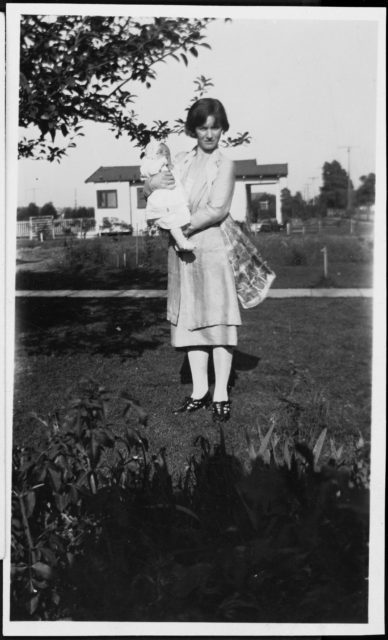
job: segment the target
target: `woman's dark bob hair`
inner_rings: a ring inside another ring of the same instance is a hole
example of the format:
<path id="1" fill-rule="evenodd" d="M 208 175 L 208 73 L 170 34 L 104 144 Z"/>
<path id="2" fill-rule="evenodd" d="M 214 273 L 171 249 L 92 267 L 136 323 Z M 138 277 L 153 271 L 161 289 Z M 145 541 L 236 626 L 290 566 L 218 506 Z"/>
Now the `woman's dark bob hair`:
<path id="1" fill-rule="evenodd" d="M 190 108 L 187 117 L 185 127 L 186 134 L 194 138 L 196 137 L 195 129 L 203 125 L 209 116 L 213 116 L 215 120 L 215 125 L 221 128 L 224 133 L 229 130 L 229 124 L 223 104 L 218 99 L 208 98 L 201 98 L 194 103 Z"/>

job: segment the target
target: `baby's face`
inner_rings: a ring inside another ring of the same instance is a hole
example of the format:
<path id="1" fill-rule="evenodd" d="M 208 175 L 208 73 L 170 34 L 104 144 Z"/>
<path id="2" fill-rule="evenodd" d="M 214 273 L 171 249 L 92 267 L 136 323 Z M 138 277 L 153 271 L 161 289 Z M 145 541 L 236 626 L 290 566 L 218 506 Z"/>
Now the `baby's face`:
<path id="1" fill-rule="evenodd" d="M 170 161 L 170 152 L 167 146 L 165 145 L 160 145 L 157 150 L 156 154 L 157 158 L 164 158 L 168 161 Z"/>

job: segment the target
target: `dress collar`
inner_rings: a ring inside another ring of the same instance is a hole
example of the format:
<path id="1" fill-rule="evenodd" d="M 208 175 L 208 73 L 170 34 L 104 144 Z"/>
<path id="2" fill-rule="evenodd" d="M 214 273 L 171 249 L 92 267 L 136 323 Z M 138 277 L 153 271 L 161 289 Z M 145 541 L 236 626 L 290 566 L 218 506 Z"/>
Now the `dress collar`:
<path id="1" fill-rule="evenodd" d="M 218 162 L 220 161 L 221 153 L 218 147 L 215 150 L 208 154 L 203 154 L 209 156 L 209 162 Z M 197 144 L 189 153 L 189 154 L 193 159 L 197 153 L 199 148 Z"/>
<path id="2" fill-rule="evenodd" d="M 218 167 L 221 161 L 222 155 L 218 147 L 210 154 L 209 153 L 209 158 L 205 165 L 206 179 L 209 189 L 212 183 L 213 183 L 216 176 Z M 188 169 L 188 168 L 197 154 L 198 146 L 196 145 L 192 150 L 187 153 L 183 160 L 182 164 L 182 168 Z"/>

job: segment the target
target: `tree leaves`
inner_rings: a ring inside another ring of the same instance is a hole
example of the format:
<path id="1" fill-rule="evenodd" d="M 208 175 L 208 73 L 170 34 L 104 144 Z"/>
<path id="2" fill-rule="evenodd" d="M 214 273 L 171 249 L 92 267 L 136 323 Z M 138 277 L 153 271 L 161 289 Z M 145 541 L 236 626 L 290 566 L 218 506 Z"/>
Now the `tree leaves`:
<path id="1" fill-rule="evenodd" d="M 37 145 L 37 139 L 23 139 L 19 147 L 19 157 L 44 157 L 49 160 L 60 160 L 69 148 L 74 146 L 74 140 L 66 147 L 50 147 L 46 142 L 47 133 L 54 142 L 57 130 L 65 137 L 76 132 L 74 128 L 79 119 L 109 123 L 119 136 L 124 131 L 141 146 L 147 143 L 147 136 L 133 117 L 128 117 L 126 106 L 136 97 L 122 88 L 126 83 L 136 80 L 151 86 L 151 80 L 157 76 L 152 66 L 171 57 L 188 64 L 187 51 L 197 58 L 196 42 L 202 46 L 203 33 L 211 19 L 153 18 L 139 20 L 114 16 L 80 16 L 68 15 L 52 17 L 37 15 L 23 15 L 21 22 L 21 35 L 19 123 L 21 127 L 38 126 L 42 136 Z"/>
<path id="2" fill-rule="evenodd" d="M 236 136 L 229 136 L 224 139 L 222 143 L 224 147 L 234 147 L 246 144 L 250 144 L 250 143 L 252 139 L 248 131 L 243 133 L 239 133 L 238 132 Z"/>
<path id="3" fill-rule="evenodd" d="M 28 613 L 32 616 L 36 612 L 39 602 L 40 598 L 40 594 L 38 592 L 38 594 L 34 596 L 30 599 L 28 603 L 27 608 Z"/>
<path id="4" fill-rule="evenodd" d="M 51 579 L 53 575 L 53 571 L 51 567 L 47 564 L 41 562 L 37 562 L 32 565 L 32 568 L 36 574 L 45 580 L 49 580 Z"/>
<path id="5" fill-rule="evenodd" d="M 144 148 L 152 137 L 159 139 L 173 133 L 182 133 L 185 127 L 168 123 L 162 127 L 148 126 L 138 120 L 138 116 L 127 108 L 137 97 L 123 87 L 134 81 L 144 83 L 149 90 L 156 75 L 155 64 L 173 59 L 188 66 L 189 62 L 188 53 L 197 59 L 200 47 L 211 48 L 204 40 L 206 28 L 213 18 L 196 19 L 159 17 L 139 20 L 133 17 L 63 15 L 59 16 L 23 15 L 21 22 L 20 88 L 19 97 L 19 123 L 21 127 L 37 126 L 41 134 L 34 138 L 23 137 L 19 144 L 19 157 L 61 161 L 68 151 L 76 146 L 76 137 L 85 135 L 79 130 L 79 120 L 107 123 L 118 139 L 124 132 L 138 147 Z M 246 132 L 224 140 L 224 147 L 250 143 L 250 135 Z M 196 82 L 196 99 L 202 97 L 213 83 L 201 75 Z M 57 131 L 61 132 L 67 143 L 54 146 Z"/>
<path id="6" fill-rule="evenodd" d="M 49 467 L 48 472 L 55 491 L 59 491 L 61 489 L 62 483 L 62 473 L 58 470 L 53 467 Z"/>
<path id="7" fill-rule="evenodd" d="M 36 498 L 35 491 L 30 491 L 25 495 L 24 500 L 24 502 L 26 514 L 27 518 L 31 517 L 32 514 L 34 510 L 36 502 Z"/>
<path id="8" fill-rule="evenodd" d="M 359 178 L 361 183 L 360 185 L 356 190 L 354 195 L 355 197 L 355 204 L 358 206 L 372 206 L 375 202 L 375 187 L 376 177 L 374 173 L 370 173 L 366 176 L 362 176 Z"/>
<path id="9" fill-rule="evenodd" d="M 334 160 L 333 162 L 324 162 L 322 175 L 323 183 L 319 200 L 321 204 L 324 208 L 346 208 L 347 204 L 348 174 L 338 161 Z"/>

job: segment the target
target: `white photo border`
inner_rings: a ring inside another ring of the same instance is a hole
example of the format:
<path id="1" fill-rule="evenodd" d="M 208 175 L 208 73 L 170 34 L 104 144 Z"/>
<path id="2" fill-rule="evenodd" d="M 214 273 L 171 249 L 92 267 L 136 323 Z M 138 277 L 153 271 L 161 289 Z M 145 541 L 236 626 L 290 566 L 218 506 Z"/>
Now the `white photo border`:
<path id="1" fill-rule="evenodd" d="M 14 310 L 15 251 L 17 194 L 17 168 L 19 48 L 20 18 L 21 14 L 70 15 L 105 15 L 178 16 L 195 17 L 199 15 L 219 18 L 289 20 L 373 21 L 378 23 L 378 98 L 376 162 L 377 174 L 376 210 L 384 212 L 386 208 L 385 52 L 385 28 L 386 10 L 381 8 L 264 6 L 152 5 L 114 5 L 43 3 L 7 4 L 6 128 L 6 216 L 5 231 L 7 252 L 5 258 L 6 273 L 5 296 L 5 345 L 6 367 L 5 373 L 6 445 L 7 473 L 5 489 L 6 523 L 10 522 L 10 465 L 12 449 L 13 376 L 14 356 L 13 352 L 15 315 Z M 3 578 L 3 632 L 5 636 L 134 636 L 139 635 L 198 636 L 203 635 L 226 636 L 269 636 L 384 635 L 384 539 L 385 461 L 385 329 L 386 298 L 385 221 L 376 216 L 375 229 L 373 329 L 372 424 L 372 457 L 369 620 L 366 624 L 340 624 L 174 623 L 72 622 L 68 621 L 48 622 L 10 622 L 9 590 L 10 554 L 5 554 Z M 4 531 L 6 552 L 9 547 L 9 532 L 7 526 Z"/>

